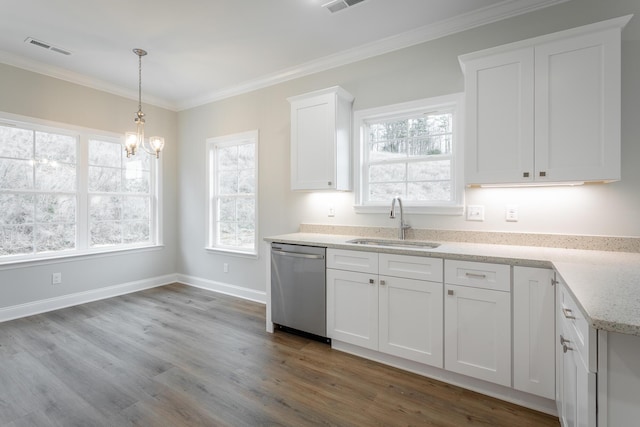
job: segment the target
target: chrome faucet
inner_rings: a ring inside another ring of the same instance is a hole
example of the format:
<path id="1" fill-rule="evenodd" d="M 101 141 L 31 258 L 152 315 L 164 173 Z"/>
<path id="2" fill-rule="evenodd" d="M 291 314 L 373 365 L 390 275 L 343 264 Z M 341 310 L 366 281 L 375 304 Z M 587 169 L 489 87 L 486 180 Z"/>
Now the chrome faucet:
<path id="1" fill-rule="evenodd" d="M 395 205 L 397 200 L 400 212 L 400 216 L 399 231 L 398 238 L 405 241 L 405 231 L 411 227 L 404 221 L 403 214 L 403 207 L 402 202 L 400 197 L 395 197 L 392 201 L 390 214 L 390 218 L 392 219 L 396 218 L 395 211 Z"/>

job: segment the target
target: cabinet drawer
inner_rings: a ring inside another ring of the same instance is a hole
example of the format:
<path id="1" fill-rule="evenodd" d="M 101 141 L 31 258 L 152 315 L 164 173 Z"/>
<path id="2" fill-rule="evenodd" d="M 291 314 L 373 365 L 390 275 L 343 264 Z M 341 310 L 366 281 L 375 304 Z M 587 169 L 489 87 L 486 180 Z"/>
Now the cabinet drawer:
<path id="1" fill-rule="evenodd" d="M 436 258 L 389 254 L 381 253 L 379 256 L 379 274 L 384 275 L 397 277 L 438 282 L 442 282 L 443 274 L 443 259 Z"/>
<path id="2" fill-rule="evenodd" d="M 378 253 L 372 252 L 357 251 L 334 249 L 329 248 L 326 253 L 327 259 L 327 268 L 351 271 L 375 274 L 378 275 Z"/>
<path id="3" fill-rule="evenodd" d="M 461 261 L 453 260 L 446 260 L 444 272 L 445 278 L 445 283 L 466 286 L 509 292 L 510 290 L 510 266 L 508 265 Z"/>
<path id="4" fill-rule="evenodd" d="M 564 284 L 560 281 L 560 287 L 558 307 L 558 319 L 562 323 L 561 329 L 567 336 L 563 337 L 571 342 L 566 345 L 576 351 L 577 351 L 586 368 L 591 372 L 597 372 L 596 337 L 596 330 L 590 327 L 588 321 Z"/>

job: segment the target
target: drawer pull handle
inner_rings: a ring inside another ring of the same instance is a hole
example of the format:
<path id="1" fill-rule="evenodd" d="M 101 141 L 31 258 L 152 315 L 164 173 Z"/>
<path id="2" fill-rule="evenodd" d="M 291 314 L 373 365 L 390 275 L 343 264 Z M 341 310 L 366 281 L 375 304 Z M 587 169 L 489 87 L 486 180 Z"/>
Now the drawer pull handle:
<path id="1" fill-rule="evenodd" d="M 470 278 L 481 279 L 486 279 L 486 274 L 471 273 L 467 272 L 466 271 L 465 275 Z"/>
<path id="2" fill-rule="evenodd" d="M 566 343 L 570 343 L 570 340 L 566 339 L 561 335 L 560 336 L 560 343 L 561 345 L 565 345 Z"/>
<path id="3" fill-rule="evenodd" d="M 454 295 L 454 291 L 449 289 L 448 291 L 447 289 L 447 294 L 450 296 Z"/>
<path id="4" fill-rule="evenodd" d="M 380 285 L 384 285 L 382 286 L 386 285 L 386 284 L 385 280 L 380 280 Z"/>
<path id="5" fill-rule="evenodd" d="M 575 350 L 571 347 L 570 347 L 565 344 L 563 344 L 563 353 L 567 353 L 568 351 L 572 351 Z"/>
<path id="6" fill-rule="evenodd" d="M 375 282 L 375 280 L 373 279 L 369 279 L 369 284 L 374 284 Z"/>
<path id="7" fill-rule="evenodd" d="M 572 314 L 572 310 L 567 308 L 563 308 L 562 311 L 565 317 L 565 318 L 570 319 L 575 319 L 577 318 L 573 315 Z"/>

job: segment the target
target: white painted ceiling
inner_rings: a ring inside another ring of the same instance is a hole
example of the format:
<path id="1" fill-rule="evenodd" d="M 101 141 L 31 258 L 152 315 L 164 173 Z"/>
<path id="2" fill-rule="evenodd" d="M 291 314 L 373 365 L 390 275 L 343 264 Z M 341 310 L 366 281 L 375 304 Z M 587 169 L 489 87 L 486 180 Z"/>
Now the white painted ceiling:
<path id="1" fill-rule="evenodd" d="M 149 51 L 142 64 L 143 101 L 176 110 L 183 109 L 428 40 L 444 35 L 554 4 L 565 0 L 368 0 L 333 14 L 321 6 L 330 0 L 178 0 L 3 0 L 0 12 L 0 62 L 137 99 L 138 59 L 131 49 L 140 48 Z M 68 57 L 24 42 L 28 36 L 71 52 Z"/>

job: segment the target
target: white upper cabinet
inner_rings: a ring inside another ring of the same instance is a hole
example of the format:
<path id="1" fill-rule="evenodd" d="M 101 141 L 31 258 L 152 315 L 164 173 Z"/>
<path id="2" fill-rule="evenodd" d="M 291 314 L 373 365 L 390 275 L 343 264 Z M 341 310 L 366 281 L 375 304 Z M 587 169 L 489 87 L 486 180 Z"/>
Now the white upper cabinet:
<path id="1" fill-rule="evenodd" d="M 626 16 L 615 19 L 465 55 L 459 57 L 465 76 L 466 107 L 465 179 L 466 185 L 493 184 L 558 183 L 577 181 L 612 181 L 620 179 L 621 152 L 620 126 L 621 114 L 621 30 L 631 17 Z"/>
<path id="2" fill-rule="evenodd" d="M 347 191 L 351 189 L 350 152 L 351 116 L 353 96 L 339 86 L 288 98 L 291 106 L 291 190 L 340 190 Z"/>

